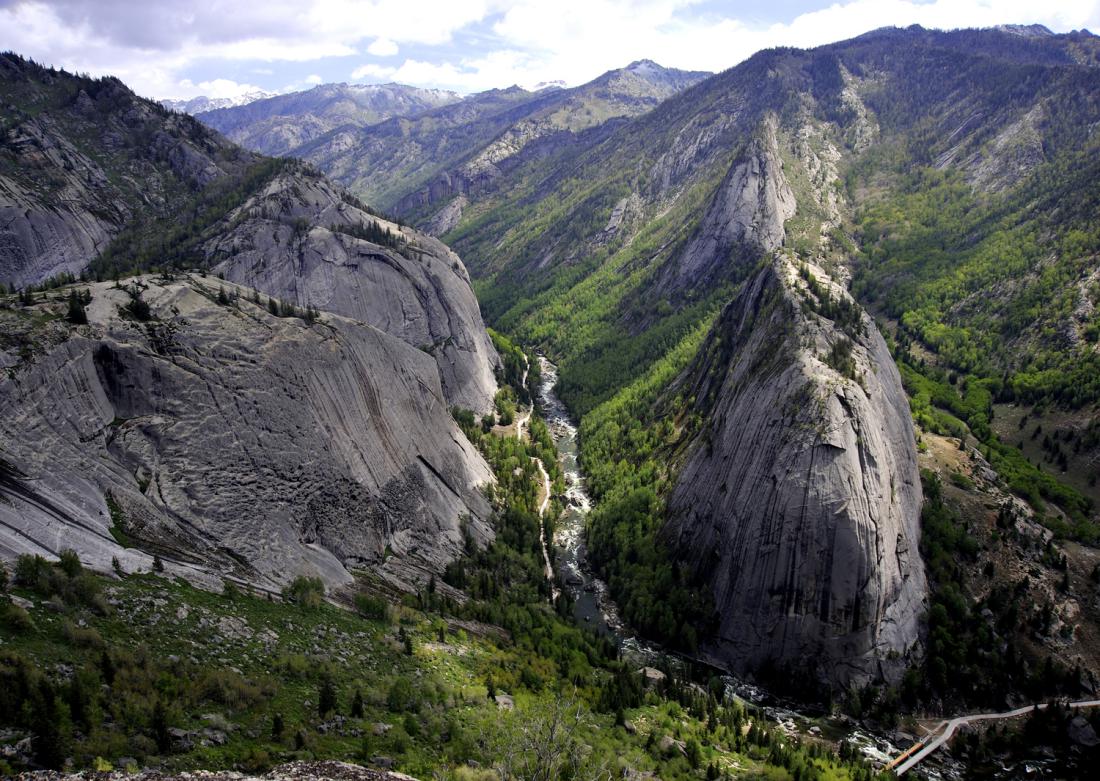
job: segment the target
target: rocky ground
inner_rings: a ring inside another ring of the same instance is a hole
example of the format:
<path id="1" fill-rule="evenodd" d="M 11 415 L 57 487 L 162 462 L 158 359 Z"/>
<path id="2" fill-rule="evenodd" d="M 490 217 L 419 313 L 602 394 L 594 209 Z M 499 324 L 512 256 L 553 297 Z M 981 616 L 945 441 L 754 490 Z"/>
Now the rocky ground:
<path id="1" fill-rule="evenodd" d="M 61 781 L 69 779 L 85 779 L 99 781 L 110 781 L 125 779 L 129 781 L 249 781 L 261 779 L 268 781 L 407 781 L 412 777 L 396 772 L 382 771 L 342 762 L 328 761 L 302 761 L 281 765 L 262 775 L 254 775 L 232 771 L 202 771 L 175 773 L 167 773 L 155 770 L 145 770 L 135 774 L 125 771 L 116 770 L 100 772 L 86 771 L 71 774 L 53 771 L 44 771 L 24 773 L 17 776 L 20 781 Z"/>

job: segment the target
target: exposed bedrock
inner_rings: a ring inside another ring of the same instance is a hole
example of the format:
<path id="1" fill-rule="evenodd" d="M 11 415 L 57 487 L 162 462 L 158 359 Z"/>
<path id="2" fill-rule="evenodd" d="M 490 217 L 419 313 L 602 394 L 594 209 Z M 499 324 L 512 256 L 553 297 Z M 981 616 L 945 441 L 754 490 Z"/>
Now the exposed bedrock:
<path id="1" fill-rule="evenodd" d="M 275 317 L 232 284 L 221 283 L 234 302 L 217 304 L 219 283 L 211 278 L 158 283 L 147 277 L 141 279 L 154 319 L 142 324 L 120 315 L 130 295 L 105 283 L 93 285 L 88 325 L 74 328 L 56 320 L 34 339 L 42 351 L 32 357 L 0 354 L 9 370 L 0 386 L 0 496 L 0 554 L 51 553 L 74 547 L 86 561 L 105 569 L 116 555 L 125 569 L 148 568 L 148 554 L 118 544 L 111 525 L 145 551 L 158 551 L 173 568 L 231 575 L 273 588 L 300 574 L 317 574 L 332 586 L 350 580 L 349 570 L 366 566 L 401 586 L 439 572 L 463 550 L 463 526 L 481 543 L 491 538 L 488 504 L 478 489 L 492 478 L 486 463 L 452 421 L 432 357 L 372 327 L 329 314 L 312 324 L 298 317 Z"/>
<path id="2" fill-rule="evenodd" d="M 761 268 L 723 312 L 695 363 L 679 382 L 706 421 L 691 446 L 670 499 L 669 537 L 675 549 L 711 586 L 720 622 L 710 652 L 741 670 L 766 666 L 810 672 L 817 679 L 844 685 L 900 675 L 906 655 L 918 644 L 919 619 L 925 604 L 926 580 L 918 549 L 921 494 L 912 422 L 900 379 L 884 341 L 867 315 L 820 268 L 795 266 L 780 256 Z"/>

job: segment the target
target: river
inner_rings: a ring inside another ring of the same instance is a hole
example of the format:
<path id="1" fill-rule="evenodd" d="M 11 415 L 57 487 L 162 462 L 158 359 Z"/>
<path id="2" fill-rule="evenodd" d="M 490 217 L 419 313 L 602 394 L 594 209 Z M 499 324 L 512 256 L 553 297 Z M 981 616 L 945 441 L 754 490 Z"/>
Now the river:
<path id="1" fill-rule="evenodd" d="M 558 379 L 557 367 L 543 356 L 539 356 L 541 379 L 539 391 L 539 407 L 554 440 L 566 486 L 566 506 L 555 528 L 553 543 L 558 576 L 573 601 L 575 618 L 578 622 L 614 639 L 623 656 L 641 664 L 681 667 L 684 661 L 678 654 L 671 653 L 658 644 L 643 639 L 633 634 L 623 620 L 618 606 L 611 598 L 607 584 L 593 572 L 587 560 L 585 537 L 586 519 L 593 506 L 579 462 L 578 430 L 566 407 L 553 391 Z"/>
<path id="2" fill-rule="evenodd" d="M 539 356 L 541 376 L 538 398 L 540 412 L 547 424 L 555 443 L 566 486 L 566 507 L 556 527 L 552 541 L 559 580 L 573 600 L 575 617 L 578 622 L 614 639 L 623 657 L 637 664 L 674 669 L 682 675 L 688 665 L 694 666 L 698 675 L 701 664 L 708 675 L 721 672 L 698 660 L 690 659 L 635 635 L 623 621 L 618 607 L 611 597 L 607 584 L 593 572 L 587 560 L 585 537 L 586 520 L 593 506 L 579 462 L 578 430 L 566 407 L 553 391 L 558 379 L 557 367 L 543 356 Z M 776 697 L 747 681 L 728 675 L 722 675 L 728 694 L 761 707 L 788 735 L 813 734 L 814 718 L 822 715 L 817 708 L 807 714 L 805 707 Z M 870 760 L 883 763 L 900 752 L 896 746 L 882 736 L 851 729 L 848 738 Z"/>
<path id="3" fill-rule="evenodd" d="M 559 377 L 556 366 L 539 355 L 541 378 L 539 393 L 540 410 L 549 428 L 558 452 L 558 460 L 564 475 L 566 487 L 566 506 L 554 532 L 553 543 L 560 581 L 574 602 L 574 613 L 579 622 L 595 628 L 598 632 L 619 638 L 624 626 L 617 607 L 609 596 L 607 585 L 593 574 L 588 565 L 584 534 L 586 519 L 593 506 L 579 465 L 577 429 L 564 405 L 553 391 Z"/>

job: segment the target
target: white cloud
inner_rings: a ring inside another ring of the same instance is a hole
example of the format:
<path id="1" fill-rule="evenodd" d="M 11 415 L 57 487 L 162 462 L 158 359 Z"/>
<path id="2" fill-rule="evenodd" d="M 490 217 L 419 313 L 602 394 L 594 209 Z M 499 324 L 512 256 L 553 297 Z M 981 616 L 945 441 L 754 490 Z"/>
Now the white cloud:
<path id="1" fill-rule="evenodd" d="M 307 76 L 304 80 L 305 84 L 315 85 L 323 84 L 323 80 L 321 76 L 317 74 L 312 74 Z"/>
<path id="2" fill-rule="evenodd" d="M 352 80 L 371 79 L 391 79 L 396 71 L 393 67 L 380 65 L 372 63 L 368 63 L 361 66 L 352 71 L 351 76 Z"/>
<path id="3" fill-rule="evenodd" d="M 1011 23 L 1040 23 L 1059 31 L 1100 26 L 1100 3 L 1096 0 L 1051 0 L 1042 6 L 1016 0 L 847 0 L 798 16 L 789 22 L 754 28 L 732 14 L 696 13 L 697 0 L 556 0 L 519 0 L 511 2 L 494 25 L 497 50 L 436 62 L 409 58 L 396 69 L 367 64 L 355 70 L 354 78 L 383 78 L 405 83 L 473 91 L 497 87 L 562 80 L 571 85 L 582 83 L 605 71 L 642 58 L 654 59 L 667 66 L 712 71 L 728 69 L 761 49 L 777 46 L 811 47 L 856 36 L 878 27 L 917 24 L 932 28 L 986 27 Z"/>
<path id="4" fill-rule="evenodd" d="M 1058 30 L 1100 25 L 1100 3 L 1095 0 L 1050 0 L 1042 5 L 1026 0 L 851 0 L 800 15 L 790 22 L 755 28 L 738 19 L 735 7 L 725 16 L 709 11 L 694 12 L 695 0 L 558 0 L 552 4 L 537 0 L 522 0 L 512 4 L 493 28 L 511 46 L 533 54 L 519 72 L 504 69 L 488 80 L 499 84 L 564 79 L 573 85 L 637 59 L 650 58 L 672 67 L 717 71 L 731 67 L 760 49 L 776 46 L 810 47 L 848 38 L 881 26 L 918 24 L 934 28 L 985 27 L 1008 23 L 1041 23 Z M 470 81 L 484 81 L 480 73 Z"/>
<path id="5" fill-rule="evenodd" d="M 380 57 L 388 57 L 396 55 L 399 49 L 398 45 L 390 39 L 381 37 L 374 40 L 367 48 L 367 52 L 372 55 Z"/>
<path id="6" fill-rule="evenodd" d="M 232 80 L 219 78 L 212 80 L 195 83 L 188 79 L 181 80 L 178 85 L 187 97 L 194 97 L 202 95 L 212 98 L 231 98 L 246 94 L 265 91 L 260 87 L 250 84 L 237 82 Z"/>

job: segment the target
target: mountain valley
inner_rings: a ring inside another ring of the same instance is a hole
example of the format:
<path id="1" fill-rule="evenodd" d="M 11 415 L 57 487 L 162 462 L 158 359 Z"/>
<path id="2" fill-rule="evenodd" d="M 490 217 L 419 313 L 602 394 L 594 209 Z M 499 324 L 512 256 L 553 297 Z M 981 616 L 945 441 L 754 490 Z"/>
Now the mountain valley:
<path id="1" fill-rule="evenodd" d="M 967 729 L 910 773 L 937 778 L 1085 777 L 1100 748 L 1100 709 L 1070 708 L 1100 688 L 1100 38 L 1033 27 L 946 31 L 887 27 L 815 49 L 769 48 L 716 75 L 637 61 L 578 86 L 460 93 L 401 85 L 332 84 L 188 114 L 138 97 L 117 79 L 79 76 L 8 53 L 0 55 L 0 349 L 0 770 L 225 771 L 328 777 L 320 761 L 339 760 L 424 778 L 866 779 L 893 776 L 894 756 L 932 740 L 952 716 L 1058 701 L 1047 710 Z"/>

